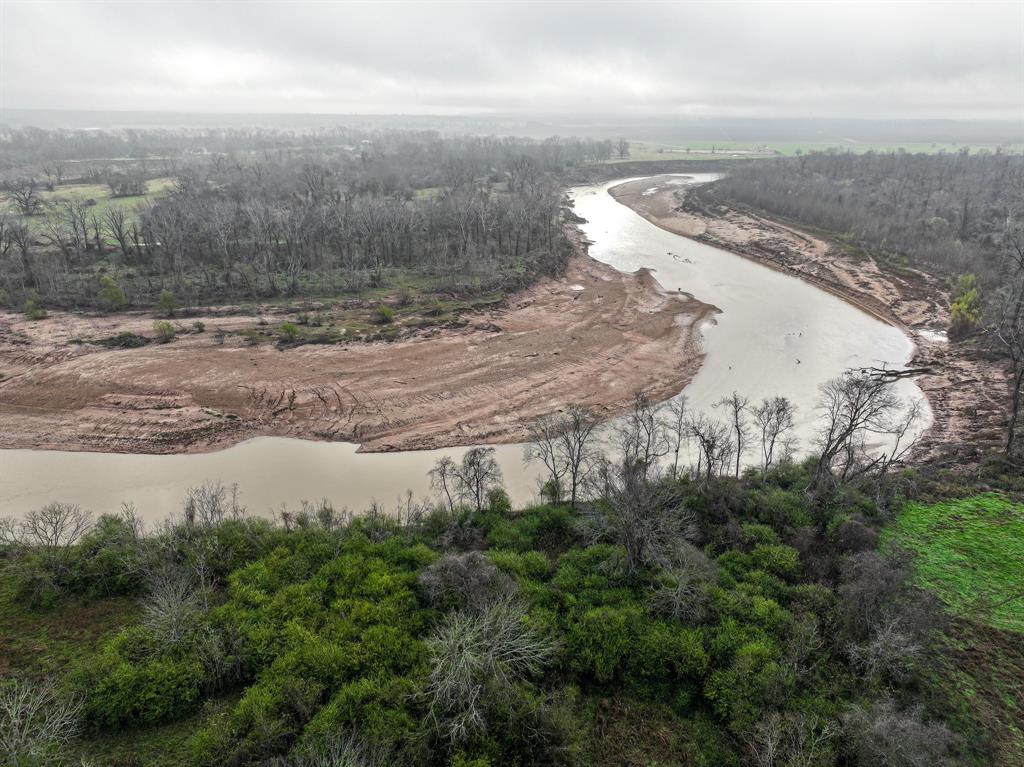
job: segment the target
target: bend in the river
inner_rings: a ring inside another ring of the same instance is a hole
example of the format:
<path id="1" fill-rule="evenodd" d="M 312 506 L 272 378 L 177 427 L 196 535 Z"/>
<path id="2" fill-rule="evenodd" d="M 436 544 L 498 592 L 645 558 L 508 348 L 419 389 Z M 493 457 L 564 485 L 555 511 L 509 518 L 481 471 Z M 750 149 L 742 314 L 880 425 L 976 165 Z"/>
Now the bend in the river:
<path id="1" fill-rule="evenodd" d="M 711 413 L 715 401 L 734 390 L 753 399 L 782 394 L 798 404 L 797 437 L 805 449 L 811 439 L 820 384 L 850 368 L 870 365 L 900 367 L 910 360 L 914 345 L 903 333 L 823 290 L 734 254 L 658 228 L 606 193 L 624 179 L 570 190 L 577 213 L 587 221 L 581 227 L 591 243 L 590 256 L 625 272 L 647 267 L 667 290 L 683 290 L 722 309 L 704 328 L 705 364 L 684 392 L 692 409 Z M 248 509 L 261 514 L 301 501 L 328 498 L 338 506 L 360 511 L 376 500 L 386 508 L 394 507 L 407 487 L 419 498 L 428 495 L 427 472 L 442 454 L 459 458 L 466 448 L 397 453 L 356 453 L 356 445 L 267 437 L 255 439 L 218 452 L 192 455 L 138 455 L 20 450 L 0 451 L 0 515 L 16 515 L 55 500 L 78 503 L 97 512 L 114 512 L 122 501 L 133 501 L 147 520 L 158 520 L 178 510 L 185 490 L 206 481 L 238 482 Z M 496 447 L 510 495 L 518 505 L 536 496 L 538 468 L 524 465 L 521 445 L 500 445 Z M 923 397 L 913 380 L 898 382 L 904 397 Z M 696 174 L 690 183 L 710 180 L 710 174 Z"/>

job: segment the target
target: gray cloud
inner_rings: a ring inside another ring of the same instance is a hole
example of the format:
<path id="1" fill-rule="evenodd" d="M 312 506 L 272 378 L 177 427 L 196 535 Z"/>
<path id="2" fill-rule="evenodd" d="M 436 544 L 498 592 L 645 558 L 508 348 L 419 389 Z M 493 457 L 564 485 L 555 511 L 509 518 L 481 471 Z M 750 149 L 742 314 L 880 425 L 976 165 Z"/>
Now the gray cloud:
<path id="1" fill-rule="evenodd" d="M 111 109 L 200 111 L 433 113 L 456 112 L 545 112 L 759 116 L 1023 118 L 1024 109 L 1024 2 L 916 3 L 484 3 L 10 2 L 0 3 L 3 106 L 10 108 Z"/>

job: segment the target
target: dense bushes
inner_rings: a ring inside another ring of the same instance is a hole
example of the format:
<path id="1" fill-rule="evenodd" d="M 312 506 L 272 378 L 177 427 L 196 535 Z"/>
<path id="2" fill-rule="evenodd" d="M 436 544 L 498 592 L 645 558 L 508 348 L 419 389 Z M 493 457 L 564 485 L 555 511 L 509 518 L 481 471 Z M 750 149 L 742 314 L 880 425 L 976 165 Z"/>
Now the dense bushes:
<path id="1" fill-rule="evenodd" d="M 957 746 L 950 734 L 925 714 L 888 700 L 893 691 L 913 699 L 918 648 L 927 646 L 934 615 L 898 552 L 877 553 L 860 495 L 834 496 L 826 508 L 803 497 L 791 471 L 786 476 L 715 480 L 709 484 L 672 479 L 678 513 L 690 515 L 692 528 L 665 565 L 631 562 L 626 547 L 606 541 L 583 545 L 579 534 L 592 510 L 551 504 L 511 514 L 497 493 L 480 512 L 457 508 L 411 515 L 403 523 L 374 515 L 345 522 L 326 505 L 288 514 L 285 529 L 245 518 L 229 490 L 211 485 L 190 494 L 183 520 L 152 536 L 138 536 L 129 515 L 102 518 L 60 554 L 28 549 L 15 560 L 36 562 L 64 596 L 137 595 L 141 604 L 139 621 L 110 637 L 68 677 L 88 733 L 130 730 L 201 715 L 188 747 L 190 765 L 328 764 L 355 755 L 363 764 L 593 764 L 611 715 L 653 710 L 676 730 L 694 733 L 694 764 L 759 764 L 754 756 L 770 746 L 795 764 L 835 765 L 903 764 L 886 728 L 933 740 L 927 752 L 940 764 Z"/>

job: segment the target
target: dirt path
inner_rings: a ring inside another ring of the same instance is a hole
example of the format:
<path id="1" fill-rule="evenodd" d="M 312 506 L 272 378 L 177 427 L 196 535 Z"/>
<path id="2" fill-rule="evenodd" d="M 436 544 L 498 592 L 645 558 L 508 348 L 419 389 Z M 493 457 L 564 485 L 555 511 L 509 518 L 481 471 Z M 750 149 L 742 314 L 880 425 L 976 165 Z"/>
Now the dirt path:
<path id="1" fill-rule="evenodd" d="M 633 392 L 644 387 L 660 400 L 680 392 L 703 361 L 698 324 L 716 309 L 686 295 L 665 293 L 647 271 L 624 275 L 579 253 L 562 279 L 542 281 L 510 299 L 506 308 L 471 315 L 465 329 L 438 330 L 400 342 L 302 346 L 281 351 L 270 345 L 251 346 L 234 334 L 218 341 L 218 330 L 239 330 L 255 325 L 255 317 L 217 313 L 202 318 L 206 332 L 181 336 L 171 343 L 115 350 L 75 339 L 108 337 L 125 330 L 152 335 L 153 317 L 136 315 L 91 318 L 61 313 L 34 323 L 12 313 L 0 314 L 0 447 L 159 453 L 209 451 L 261 434 L 359 442 L 364 450 L 380 451 L 519 441 L 524 437 L 523 423 L 576 401 L 593 407 L 610 417 L 624 411 Z"/>
<path id="2" fill-rule="evenodd" d="M 931 369 L 917 379 L 932 407 L 935 420 L 925 439 L 924 454 L 975 453 L 978 446 L 999 444 L 1005 419 L 1007 373 L 999 366 L 935 335 L 949 327 L 949 295 L 935 279 L 915 270 L 896 275 L 869 259 L 856 260 L 832 243 L 792 227 L 745 212 L 721 206 L 709 211 L 687 195 L 685 185 L 678 177 L 661 176 L 625 183 L 609 190 L 615 198 L 661 228 L 737 253 L 813 284 L 908 332 L 917 347 L 910 366 Z"/>

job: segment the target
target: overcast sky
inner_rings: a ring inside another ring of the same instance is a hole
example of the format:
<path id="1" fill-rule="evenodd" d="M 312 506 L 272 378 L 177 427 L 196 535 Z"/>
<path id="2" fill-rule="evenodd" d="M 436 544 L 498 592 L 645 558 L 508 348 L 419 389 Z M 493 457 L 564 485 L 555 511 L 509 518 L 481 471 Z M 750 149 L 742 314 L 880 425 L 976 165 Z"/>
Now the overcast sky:
<path id="1" fill-rule="evenodd" d="M 516 2 L 443 3 L 109 2 L 0 2 L 2 106 L 6 108 L 416 114 L 547 112 L 690 116 L 928 118 L 1024 118 L 1024 2 L 906 3 L 586 3 Z"/>

